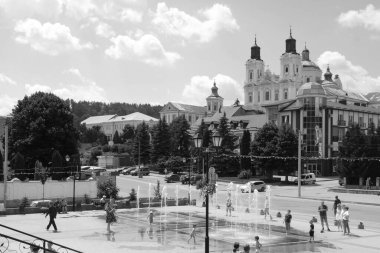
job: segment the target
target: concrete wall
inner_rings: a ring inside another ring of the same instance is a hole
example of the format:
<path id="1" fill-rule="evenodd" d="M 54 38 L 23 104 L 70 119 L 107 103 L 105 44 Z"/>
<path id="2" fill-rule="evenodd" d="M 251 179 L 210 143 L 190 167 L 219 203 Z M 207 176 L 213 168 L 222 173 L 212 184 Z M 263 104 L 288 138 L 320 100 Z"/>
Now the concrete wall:
<path id="1" fill-rule="evenodd" d="M 30 200 L 42 199 L 43 191 L 43 186 L 40 181 L 31 181 L 27 182 L 7 182 L 7 200 L 19 200 L 26 196 Z M 46 181 L 44 188 L 44 193 L 45 199 L 66 198 L 71 198 L 73 195 L 73 181 L 64 182 L 58 181 Z M 80 198 L 87 194 L 91 198 L 95 198 L 97 194 L 97 181 L 76 181 L 75 186 L 75 196 Z M 3 196 L 4 192 L 4 185 L 2 182 L 0 185 L 0 196 Z"/>

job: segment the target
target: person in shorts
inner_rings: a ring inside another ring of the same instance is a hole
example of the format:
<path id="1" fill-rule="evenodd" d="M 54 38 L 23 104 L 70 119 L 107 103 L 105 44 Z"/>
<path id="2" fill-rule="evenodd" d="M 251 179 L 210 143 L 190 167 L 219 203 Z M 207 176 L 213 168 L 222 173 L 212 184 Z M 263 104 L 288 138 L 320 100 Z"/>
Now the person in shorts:
<path id="1" fill-rule="evenodd" d="M 286 235 L 288 235 L 288 233 L 290 230 L 290 224 L 292 219 L 291 210 L 288 210 L 287 214 L 285 215 L 284 220 L 285 225 Z"/>
<path id="2" fill-rule="evenodd" d="M 325 232 L 324 231 L 324 224 L 325 222 L 328 231 L 332 231 L 329 228 L 327 217 L 327 214 L 328 208 L 324 203 L 324 201 L 322 201 L 320 206 L 318 207 L 318 211 L 320 215 L 321 222 L 322 228 L 321 233 Z"/>

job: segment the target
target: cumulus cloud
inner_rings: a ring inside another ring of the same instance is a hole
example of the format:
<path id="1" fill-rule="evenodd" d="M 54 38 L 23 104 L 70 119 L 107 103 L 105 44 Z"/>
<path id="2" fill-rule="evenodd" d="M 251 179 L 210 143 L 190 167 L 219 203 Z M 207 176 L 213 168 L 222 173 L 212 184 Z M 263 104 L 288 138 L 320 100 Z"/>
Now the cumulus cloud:
<path id="1" fill-rule="evenodd" d="M 63 71 L 66 82 L 59 84 L 59 88 L 53 88 L 49 86 L 45 85 L 37 84 L 25 84 L 25 91 L 28 96 L 39 91 L 46 92 L 50 92 L 55 94 L 63 99 L 67 99 L 69 98 L 78 101 L 82 100 L 93 101 L 109 102 L 105 95 L 105 90 L 94 82 L 94 81 L 84 76 L 77 68 L 73 68 Z"/>
<path id="2" fill-rule="evenodd" d="M 111 26 L 103 22 L 101 22 L 96 26 L 95 30 L 96 34 L 100 36 L 105 38 L 109 38 L 115 36 L 115 33 Z"/>
<path id="3" fill-rule="evenodd" d="M 192 77 L 189 84 L 186 85 L 182 93 L 183 101 L 184 102 L 196 105 L 206 105 L 206 97 L 211 94 L 211 89 L 215 80 L 219 95 L 224 98 L 224 105 L 232 105 L 238 97 L 239 101 L 243 101 L 243 89 L 241 85 L 237 81 L 230 77 L 222 74 L 218 74 L 213 77 L 196 75 Z"/>
<path id="4" fill-rule="evenodd" d="M 1 84 L 12 85 L 16 85 L 17 83 L 12 79 L 4 74 L 0 73 L 0 86 Z"/>
<path id="5" fill-rule="evenodd" d="M 120 18 L 122 21 L 126 21 L 126 20 L 133 23 L 140 23 L 142 20 L 142 13 L 136 10 L 128 8 L 126 8 L 122 10 L 120 14 Z"/>
<path id="6" fill-rule="evenodd" d="M 1 94 L 0 97 L 0 116 L 5 116 L 9 115 L 12 111 L 12 110 L 17 103 L 17 99 L 9 96 L 10 95 L 5 94 Z"/>
<path id="7" fill-rule="evenodd" d="M 136 59 L 143 62 L 147 64 L 158 66 L 172 64 L 182 58 L 178 53 L 166 51 L 158 38 L 153 35 L 149 34 L 144 34 L 139 37 L 135 39 L 129 36 L 125 35 L 120 35 L 111 38 L 112 45 L 107 49 L 106 48 L 105 54 L 112 58 L 117 59 Z"/>
<path id="8" fill-rule="evenodd" d="M 18 34 L 15 39 L 19 43 L 28 45 L 35 50 L 52 56 L 57 55 L 63 52 L 74 50 L 92 49 L 94 46 L 90 43 L 81 43 L 80 40 L 72 35 L 69 27 L 66 26 L 59 23 L 42 23 L 35 19 L 28 19 L 20 21 L 16 24 L 15 31 Z"/>
<path id="9" fill-rule="evenodd" d="M 2 9 L 4 14 L 14 19 L 22 19 L 32 17 L 43 17 L 49 19 L 53 19 L 60 15 L 62 11 L 63 4 L 63 0 L 26 0 L 28 1 L 22 0 L 0 0 L 0 9 Z"/>
<path id="10" fill-rule="evenodd" d="M 198 11 L 199 15 L 203 17 L 203 20 L 197 18 L 188 14 L 187 13 L 176 8 L 170 8 L 163 2 L 157 4 L 156 12 L 153 15 L 152 23 L 157 26 L 160 31 L 167 34 L 179 36 L 188 39 L 194 39 L 200 42 L 209 42 L 218 35 L 218 33 L 224 30 L 229 31 L 239 30 L 239 27 L 236 20 L 233 16 L 229 7 L 219 4 L 214 4 L 211 8 L 200 10 Z"/>
<path id="11" fill-rule="evenodd" d="M 368 30 L 375 30 L 380 31 L 380 9 L 375 9 L 375 8 L 372 4 L 368 4 L 365 9 L 359 10 L 351 10 L 347 12 L 343 13 L 340 14 L 338 18 L 338 23 L 342 25 L 343 26 L 352 28 L 353 27 L 363 27 Z"/>
<path id="12" fill-rule="evenodd" d="M 318 65 L 325 69 L 329 63 L 330 69 L 333 74 L 338 74 L 342 81 L 344 88 L 350 90 L 355 90 L 361 92 L 365 94 L 369 92 L 380 91 L 380 77 L 371 77 L 367 70 L 360 66 L 354 64 L 350 61 L 343 55 L 338 52 L 326 51 L 320 55 L 317 61 Z"/>

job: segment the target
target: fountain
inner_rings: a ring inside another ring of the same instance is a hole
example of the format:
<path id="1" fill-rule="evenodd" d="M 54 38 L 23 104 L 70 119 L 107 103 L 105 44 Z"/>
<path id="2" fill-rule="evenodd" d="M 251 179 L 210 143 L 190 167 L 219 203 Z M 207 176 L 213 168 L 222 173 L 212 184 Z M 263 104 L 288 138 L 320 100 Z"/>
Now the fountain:
<path id="1" fill-rule="evenodd" d="M 216 206 L 215 204 L 216 209 L 215 222 L 215 231 L 217 231 L 218 225 L 218 198 L 217 194 L 218 190 L 218 184 L 215 184 L 215 200 Z"/>
<path id="2" fill-rule="evenodd" d="M 179 195 L 179 186 L 177 183 L 176 188 L 175 194 L 176 196 L 176 205 L 178 208 L 179 203 L 179 199 L 178 201 Z"/>
<path id="3" fill-rule="evenodd" d="M 150 209 L 151 203 L 150 205 L 151 201 L 151 198 L 150 200 L 151 196 L 151 183 L 149 183 L 148 190 L 148 201 L 149 211 Z"/>
<path id="4" fill-rule="evenodd" d="M 259 215 L 258 212 L 258 192 L 256 188 L 254 191 L 254 203 L 255 209 L 254 207 L 255 211 L 254 213 L 255 215 L 255 233 L 256 235 L 258 231 L 257 231 L 258 215 Z"/>
<path id="5" fill-rule="evenodd" d="M 270 220 L 272 220 L 271 211 L 271 187 L 269 184 L 266 189 L 266 195 L 268 203 L 268 211 Z M 269 221 L 268 228 L 268 232 L 269 234 L 268 236 L 270 239 L 271 235 L 271 225 Z"/>
<path id="6" fill-rule="evenodd" d="M 162 215 L 162 210 L 164 205 L 164 209 L 165 215 L 164 214 L 165 220 L 163 221 L 166 221 L 167 213 L 167 188 L 165 184 L 162 189 L 162 193 L 161 208 L 161 212 L 160 219 Z"/>
<path id="7" fill-rule="evenodd" d="M 139 211 L 140 205 L 140 186 L 137 187 L 136 200 L 137 214 L 137 218 L 139 215 L 140 209 Z"/>

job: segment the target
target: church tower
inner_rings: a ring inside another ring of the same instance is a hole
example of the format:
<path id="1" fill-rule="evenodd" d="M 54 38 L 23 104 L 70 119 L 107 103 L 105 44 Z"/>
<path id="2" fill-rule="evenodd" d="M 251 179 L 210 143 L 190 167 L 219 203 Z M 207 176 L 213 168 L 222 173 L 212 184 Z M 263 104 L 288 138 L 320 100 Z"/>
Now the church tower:
<path id="1" fill-rule="evenodd" d="M 246 65 L 246 80 L 245 85 L 250 84 L 257 85 L 257 84 L 262 78 L 264 74 L 264 63 L 260 55 L 260 48 L 257 44 L 256 39 L 256 35 L 254 44 L 251 48 L 251 55 L 250 59 L 247 60 Z"/>
<path id="2" fill-rule="evenodd" d="M 218 94 L 218 89 L 216 85 L 215 80 L 213 86 L 211 89 L 211 95 L 206 98 L 207 106 L 207 115 L 212 115 L 216 112 L 217 112 L 222 108 L 224 99 Z"/>
<path id="3" fill-rule="evenodd" d="M 286 79 L 298 82 L 301 82 L 302 78 L 302 65 L 301 56 L 297 53 L 296 48 L 296 41 L 292 36 L 292 31 L 290 28 L 290 36 L 286 41 L 286 49 L 285 53 L 282 54 L 280 59 L 281 63 L 281 79 Z M 307 56 L 306 53 L 305 56 Z"/>

